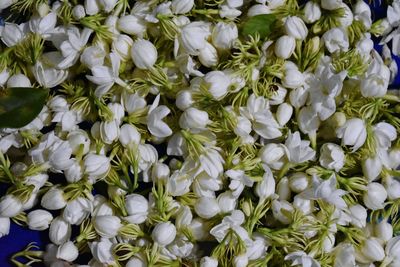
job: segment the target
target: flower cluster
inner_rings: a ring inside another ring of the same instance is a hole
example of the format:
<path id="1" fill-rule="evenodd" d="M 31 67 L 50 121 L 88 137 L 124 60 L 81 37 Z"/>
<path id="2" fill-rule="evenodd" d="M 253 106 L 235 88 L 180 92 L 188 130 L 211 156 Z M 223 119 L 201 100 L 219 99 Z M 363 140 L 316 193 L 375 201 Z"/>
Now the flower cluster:
<path id="1" fill-rule="evenodd" d="M 387 88 L 397 72 L 396 62 L 389 60 L 387 45 L 383 57 L 375 50 L 371 35 L 383 36 L 382 43 L 392 42 L 393 54 L 400 53 L 400 2 L 396 0 L 388 8 L 387 18 L 373 22 L 370 7 L 363 1 L 322 0 L 301 2 L 293 0 L 205 0 L 139 1 L 117 0 L 54 1 L 40 0 L 3 0 L 0 7 L 11 14 L 0 30 L 0 87 L 5 93 L 17 87 L 38 87 L 50 93 L 39 115 L 22 128 L 0 128 L 0 182 L 7 185 L 7 191 L 0 199 L 0 237 L 8 234 L 11 221 L 37 231 L 48 231 L 50 242 L 41 252 L 34 244 L 13 256 L 12 261 L 20 267 L 19 259 L 25 257 L 29 263 L 42 262 L 45 266 L 199 266 L 203 267 L 226 266 L 244 267 L 271 266 L 400 266 L 400 178 L 400 138 L 400 98 Z M 82 265 L 83 254 L 91 257 L 87 265 Z"/>

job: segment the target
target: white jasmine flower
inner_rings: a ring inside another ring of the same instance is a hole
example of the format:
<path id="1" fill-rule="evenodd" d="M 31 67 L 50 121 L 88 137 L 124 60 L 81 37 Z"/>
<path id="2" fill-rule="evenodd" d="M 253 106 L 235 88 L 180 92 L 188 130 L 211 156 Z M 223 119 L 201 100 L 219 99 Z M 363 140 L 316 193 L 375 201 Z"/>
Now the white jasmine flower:
<path id="1" fill-rule="evenodd" d="M 366 128 L 364 121 L 358 118 L 353 118 L 348 120 L 347 120 L 343 126 L 337 129 L 336 133 L 338 137 L 342 139 L 342 145 L 347 145 L 352 146 L 352 152 L 354 152 L 358 150 L 365 142 L 367 137 L 367 133 Z"/>
<path id="2" fill-rule="evenodd" d="M 342 4 L 342 0 L 322 0 L 321 2 L 321 6 L 323 9 L 330 10 L 334 10 L 340 8 Z"/>
<path id="3" fill-rule="evenodd" d="M 285 145 L 288 151 L 288 158 L 291 163 L 301 163 L 309 160 L 313 160 L 315 156 L 316 152 L 311 148 L 309 147 L 310 143 L 311 142 L 307 141 L 301 140 L 300 134 L 299 132 L 295 132 L 295 133 L 289 135 L 285 143 Z"/>
<path id="4" fill-rule="evenodd" d="M 364 97 L 381 97 L 386 94 L 389 83 L 390 75 L 390 71 L 388 67 L 381 62 L 381 60 L 374 59 L 370 65 L 364 79 L 361 80 L 360 88 L 361 92 Z"/>
<path id="5" fill-rule="evenodd" d="M 283 79 L 282 80 L 282 85 L 286 87 L 291 89 L 295 89 L 300 87 L 304 84 L 305 80 L 305 78 L 304 76 L 298 69 L 294 68 L 290 68 L 286 67 Z"/>
<path id="6" fill-rule="evenodd" d="M 95 84 L 98 85 L 94 94 L 98 97 L 100 97 L 107 93 L 115 83 L 123 87 L 127 86 L 125 82 L 119 78 L 120 60 L 119 56 L 114 53 L 110 53 L 109 56 L 111 63 L 111 67 L 105 66 L 101 66 L 97 65 L 91 68 L 92 75 L 87 75 L 86 78 Z"/>
<path id="7" fill-rule="evenodd" d="M 57 13 L 55 12 L 51 12 L 42 18 L 40 16 L 32 18 L 29 21 L 29 27 L 31 31 L 31 32 L 39 34 L 42 38 L 46 39 L 50 37 L 54 30 L 57 22 Z"/>
<path id="8" fill-rule="evenodd" d="M 333 53 L 337 51 L 347 51 L 349 47 L 349 42 L 347 34 L 345 30 L 345 29 L 338 27 L 340 28 L 333 28 L 324 33 L 322 37 L 326 47 L 330 53 Z"/>
<path id="9" fill-rule="evenodd" d="M 253 126 L 254 131 L 261 136 L 266 139 L 273 139 L 281 136 L 282 134 L 280 130 L 281 126 L 279 124 L 275 119 L 272 114 L 272 113 L 269 109 L 269 105 L 266 99 L 262 97 L 256 97 L 253 93 L 248 99 L 246 107 L 240 107 L 240 113 L 251 121 Z"/>
<path id="10" fill-rule="evenodd" d="M 100 6 L 97 0 L 85 0 L 84 5 L 86 12 L 89 15 L 93 15 L 97 14 L 100 10 Z"/>
<path id="11" fill-rule="evenodd" d="M 125 61 L 131 58 L 131 48 L 133 44 L 133 40 L 128 36 L 123 34 L 119 34 L 114 40 L 112 44 L 112 51 L 119 55 L 122 60 Z"/>
<path id="12" fill-rule="evenodd" d="M 63 69 L 70 67 L 76 63 L 79 58 L 81 50 L 83 50 L 87 43 L 93 30 L 85 28 L 81 31 L 76 27 L 72 27 L 67 30 L 68 39 L 62 43 L 60 47 L 64 60 L 57 65 L 58 68 Z"/>
<path id="13" fill-rule="evenodd" d="M 64 174 L 67 181 L 67 182 L 72 183 L 74 183 L 82 179 L 83 175 L 83 170 L 81 165 L 74 159 L 72 159 L 73 161 L 73 163 L 68 169 L 64 170 Z"/>
<path id="14" fill-rule="evenodd" d="M 238 37 L 238 31 L 237 27 L 235 23 L 229 23 L 219 22 L 214 28 L 212 32 L 212 42 L 215 47 L 219 49 L 226 50 L 231 48 Z"/>
<path id="15" fill-rule="evenodd" d="M 202 169 L 210 176 L 215 178 L 222 174 L 223 170 L 223 165 L 225 162 L 223 158 L 220 153 L 216 149 L 212 148 L 207 148 L 200 156 L 199 158 L 201 166 Z"/>
<path id="16" fill-rule="evenodd" d="M 307 267 L 305 266 L 312 267 L 320 267 L 320 265 L 316 260 L 312 258 L 312 256 L 306 254 L 305 252 L 301 251 L 296 251 L 298 252 L 293 252 L 285 256 L 285 260 L 292 261 L 292 265 L 296 266 L 300 266 Z"/>
<path id="17" fill-rule="evenodd" d="M 104 60 L 106 56 L 106 52 L 104 50 L 101 46 L 87 46 L 83 51 L 80 57 L 80 61 L 90 69 L 96 66 L 101 66 L 104 64 Z"/>
<path id="18" fill-rule="evenodd" d="M 345 160 L 345 155 L 341 147 L 335 144 L 331 143 L 325 143 L 321 148 L 319 161 L 321 165 L 322 166 L 329 169 L 333 169 L 337 172 L 344 166 Z"/>
<path id="19" fill-rule="evenodd" d="M 232 194 L 236 197 L 239 197 L 243 190 L 244 190 L 245 186 L 249 187 L 253 187 L 254 182 L 251 178 L 246 175 L 243 170 L 239 170 L 231 169 L 225 172 L 225 175 L 230 178 L 230 180 L 229 189 L 232 190 Z"/>
<path id="20" fill-rule="evenodd" d="M 211 235 L 213 235 L 218 242 L 222 242 L 224 238 L 229 231 L 229 230 L 233 230 L 239 237 L 240 239 L 246 243 L 251 242 L 247 232 L 241 225 L 244 223 L 244 213 L 239 210 L 236 210 L 232 211 L 231 215 L 225 216 L 221 223 L 213 227 L 210 231 Z"/>
<path id="21" fill-rule="evenodd" d="M 166 106 L 164 105 L 158 106 L 160 96 L 158 95 L 149 109 L 147 119 L 147 126 L 151 134 L 157 137 L 162 138 L 172 135 L 172 131 L 166 123 L 161 120 L 170 113 L 170 109 Z"/>
<path id="22" fill-rule="evenodd" d="M 313 178 L 314 196 L 317 199 L 322 199 L 338 208 L 339 209 L 344 209 L 348 206 L 342 198 L 342 196 L 346 194 L 347 192 L 343 190 L 339 189 L 336 188 L 337 184 L 335 175 L 333 175 L 327 180 L 323 181 L 318 178 L 314 176 Z"/>
<path id="23" fill-rule="evenodd" d="M 379 176 L 382 170 L 383 166 L 382 162 L 378 155 L 365 159 L 362 163 L 362 168 L 364 176 L 368 179 L 369 182 L 375 181 Z"/>
<path id="24" fill-rule="evenodd" d="M 171 9 L 174 14 L 183 14 L 187 13 L 191 11 L 194 5 L 194 0 L 173 0 L 171 4 Z"/>
<path id="25" fill-rule="evenodd" d="M 218 267 L 218 260 L 214 258 L 206 256 L 204 257 L 200 260 L 200 267 Z"/>
<path id="26" fill-rule="evenodd" d="M 264 167 L 265 171 L 265 172 L 262 178 L 262 181 L 258 182 L 255 188 L 255 194 L 262 200 L 269 198 L 273 196 L 275 192 L 275 187 L 276 183 L 271 170 L 267 167 Z"/>
<path id="27" fill-rule="evenodd" d="M 204 111 L 202 111 L 192 107 L 190 107 L 184 111 L 179 120 L 179 124 L 181 128 L 186 129 L 205 129 L 205 128 L 210 121 L 208 117 L 208 113 Z"/>
<path id="28" fill-rule="evenodd" d="M 195 21 L 197 22 L 192 22 L 182 27 L 180 36 L 179 37 L 179 42 L 186 51 L 188 53 L 191 55 L 198 55 L 200 50 L 205 48 L 207 43 L 207 39 L 211 34 L 210 25 L 204 22 L 200 21 Z"/>
<path id="29" fill-rule="evenodd" d="M 52 88 L 60 84 L 65 81 L 68 75 L 68 70 L 58 70 L 49 66 L 45 65 L 44 63 L 39 60 L 38 60 L 34 66 L 33 69 L 33 74 L 37 82 L 43 87 L 48 88 Z"/>
<path id="30" fill-rule="evenodd" d="M 385 247 L 385 253 L 387 258 L 392 260 L 392 264 L 395 265 L 399 263 L 400 263 L 400 259 L 399 255 L 400 249 L 400 237 L 398 236 L 391 238 L 387 243 Z"/>
<path id="31" fill-rule="evenodd" d="M 86 12 L 84 6 L 82 5 L 75 5 L 72 10 L 72 15 L 74 19 L 79 20 L 85 17 L 86 16 Z"/>

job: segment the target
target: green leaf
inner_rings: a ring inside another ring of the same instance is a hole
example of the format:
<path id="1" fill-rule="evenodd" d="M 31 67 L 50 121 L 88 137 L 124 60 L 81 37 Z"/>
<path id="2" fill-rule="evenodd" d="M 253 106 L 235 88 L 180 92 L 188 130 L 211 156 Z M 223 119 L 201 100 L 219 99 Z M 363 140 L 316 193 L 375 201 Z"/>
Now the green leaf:
<path id="1" fill-rule="evenodd" d="M 247 20 L 244 23 L 242 27 L 242 32 L 241 30 L 242 35 L 247 36 L 249 35 L 254 36 L 258 33 L 262 40 L 263 39 L 267 37 L 272 32 L 276 19 L 275 15 L 271 14 L 261 14 L 263 15 L 259 15 L 251 17 Z"/>
<path id="2" fill-rule="evenodd" d="M 0 96 L 0 128 L 20 128 L 30 123 L 40 112 L 45 104 L 48 95 L 48 91 L 44 89 L 33 88 L 15 87 L 13 88 L 9 88 L 2 92 Z"/>

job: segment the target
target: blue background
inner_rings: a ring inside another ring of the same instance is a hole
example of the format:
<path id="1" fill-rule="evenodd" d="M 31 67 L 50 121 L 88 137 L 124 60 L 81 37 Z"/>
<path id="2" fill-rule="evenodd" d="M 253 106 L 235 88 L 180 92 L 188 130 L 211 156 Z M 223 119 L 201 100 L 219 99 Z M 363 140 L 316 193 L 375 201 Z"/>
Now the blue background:
<path id="1" fill-rule="evenodd" d="M 15 253 L 24 249 L 29 243 L 34 242 L 44 250 L 45 245 L 50 242 L 48 238 L 48 231 L 32 231 L 28 229 L 12 223 L 11 226 L 9 235 L 0 238 L 0 267 L 4 267 L 13 266 L 9 261 L 11 255 Z M 373 3 L 369 5 L 372 7 L 373 17 L 374 20 L 381 18 L 386 16 L 386 6 L 377 3 Z M 398 75 L 389 88 L 400 89 L 400 75 Z M 7 188 L 3 185 L 0 184 L 0 196 L 5 194 Z M 400 57 L 393 56 L 393 57 L 396 62 L 400 70 Z M 381 53 L 382 47 L 376 41 L 375 48 Z M 0 17 L 0 24 L 2 24 L 2 20 Z M 40 264 L 36 266 L 43 266 L 43 264 Z"/>

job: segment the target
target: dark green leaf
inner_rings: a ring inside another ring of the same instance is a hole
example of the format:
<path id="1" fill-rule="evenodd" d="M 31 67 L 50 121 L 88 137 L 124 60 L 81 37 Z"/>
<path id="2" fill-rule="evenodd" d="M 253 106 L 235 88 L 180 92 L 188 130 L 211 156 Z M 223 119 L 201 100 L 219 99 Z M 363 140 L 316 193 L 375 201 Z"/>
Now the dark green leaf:
<path id="1" fill-rule="evenodd" d="M 39 114 L 43 107 L 46 101 L 48 95 L 48 91 L 44 89 L 32 88 L 15 87 L 13 88 L 9 88 L 2 92 L 0 96 L 0 128 L 20 128 L 28 124 Z"/>
<path id="2" fill-rule="evenodd" d="M 258 33 L 261 38 L 263 39 L 267 37 L 272 32 L 274 24 L 276 20 L 276 19 L 275 15 L 271 14 L 261 14 L 263 15 L 259 15 L 251 17 L 246 21 L 244 23 L 242 27 L 242 32 L 241 30 L 242 35 L 247 36 L 249 35 L 254 36 Z"/>

